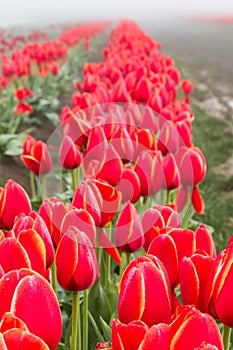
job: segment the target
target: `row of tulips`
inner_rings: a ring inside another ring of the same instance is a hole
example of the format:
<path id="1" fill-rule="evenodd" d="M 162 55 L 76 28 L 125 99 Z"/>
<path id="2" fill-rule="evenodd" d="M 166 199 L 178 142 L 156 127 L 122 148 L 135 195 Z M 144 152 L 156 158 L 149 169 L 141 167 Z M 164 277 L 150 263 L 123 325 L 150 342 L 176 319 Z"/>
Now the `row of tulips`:
<path id="1" fill-rule="evenodd" d="M 58 98 L 61 94 L 68 91 L 67 81 L 71 87 L 71 82 L 76 76 L 78 69 L 82 68 L 83 62 L 93 52 L 93 42 L 90 42 L 91 37 L 98 37 L 103 31 L 107 24 L 106 22 L 95 23 L 82 25 L 72 28 L 63 28 L 59 37 L 52 39 L 42 37 L 38 33 L 30 36 L 31 41 L 24 41 L 20 47 L 17 46 L 18 40 L 15 40 L 15 47 L 10 51 L 1 54 L 0 73 L 0 111 L 1 115 L 0 128 L 0 133 L 8 135 L 0 137 L 0 145 L 1 151 L 7 155 L 19 155 L 19 147 L 21 150 L 23 140 L 28 132 L 22 132 L 22 137 L 14 137 L 14 135 L 19 134 L 23 126 L 23 131 L 27 127 L 40 122 L 38 115 L 49 118 L 52 112 L 52 121 L 55 125 L 59 121 L 59 117 L 56 113 L 60 106 Z M 72 64 L 75 64 L 76 71 L 71 74 Z"/>
<path id="2" fill-rule="evenodd" d="M 55 349 L 62 337 L 63 346 L 67 345 L 73 350 L 88 350 L 98 340 L 97 349 L 129 350 L 158 348 L 165 349 L 229 349 L 229 327 L 233 326 L 230 290 L 232 267 L 232 242 L 218 255 L 210 232 L 203 223 L 194 229 L 189 228 L 191 206 L 198 213 L 202 213 L 205 207 L 198 188 L 206 173 L 206 164 L 203 152 L 192 143 L 192 122 L 194 118 L 190 105 L 191 82 L 186 80 L 180 81 L 180 74 L 172 59 L 159 52 L 160 44 L 155 42 L 132 22 L 122 22 L 112 31 L 108 47 L 103 51 L 104 59 L 101 63 L 89 63 L 84 66 L 84 78 L 82 83 L 77 83 L 77 90 L 72 97 L 72 108 L 66 106 L 61 113 L 60 124 L 47 144 L 28 136 L 25 140 L 21 159 L 30 171 L 33 196 L 38 194 L 37 184 L 41 190 L 41 203 L 37 211 L 33 210 L 28 195 L 19 184 L 10 179 L 0 191 L 0 224 L 2 229 L 0 243 L 0 293 L 3 299 L 9 292 L 1 314 L 2 323 L 9 319 L 8 326 L 1 328 L 2 342 L 10 349 L 11 336 L 19 344 L 25 342 Z M 57 184 L 63 188 L 63 201 L 58 195 L 52 197 L 46 194 Z M 64 308 L 68 305 L 72 308 L 72 312 L 59 309 L 58 299 Z M 223 324 L 224 333 L 222 338 L 217 322 Z M 68 314 L 70 325 L 64 322 Z M 114 292 L 118 286 L 119 296 Z M 61 331 L 63 319 L 63 336 Z"/>

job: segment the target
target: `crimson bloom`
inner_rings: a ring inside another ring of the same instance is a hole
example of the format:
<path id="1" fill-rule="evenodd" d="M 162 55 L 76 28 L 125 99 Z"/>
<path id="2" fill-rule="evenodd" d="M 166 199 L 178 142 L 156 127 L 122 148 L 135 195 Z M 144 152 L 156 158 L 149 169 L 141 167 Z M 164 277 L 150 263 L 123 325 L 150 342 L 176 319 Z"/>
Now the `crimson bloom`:
<path id="1" fill-rule="evenodd" d="M 54 250 L 52 240 L 49 232 L 45 223 L 43 219 L 40 215 L 33 211 L 32 211 L 27 215 L 23 214 L 19 215 L 15 221 L 14 225 L 12 229 L 17 239 L 19 239 L 19 235 L 20 237 L 22 231 L 29 230 L 33 230 L 30 232 L 36 236 L 39 235 L 43 242 L 45 251 L 45 260 L 46 268 L 49 268 L 52 264 L 54 260 Z M 38 247 L 43 248 L 39 244 Z"/>
<path id="2" fill-rule="evenodd" d="M 187 95 L 192 93 L 193 91 L 193 83 L 189 80 L 182 80 L 180 83 L 182 92 Z"/>
<path id="3" fill-rule="evenodd" d="M 51 350 L 55 350 L 60 340 L 62 332 L 62 321 L 60 309 L 58 302 L 51 286 L 42 276 L 28 269 L 12 270 L 5 274 L 0 281 L 0 299 L 5 301 L 0 306 L 0 318 L 7 312 L 11 312 L 12 315 L 22 320 L 30 332 L 44 341 Z M 17 337 L 15 340 L 17 345 Z"/>
<path id="4" fill-rule="evenodd" d="M 27 215 L 31 210 L 31 205 L 30 200 L 25 190 L 15 181 L 10 179 L 8 180 L 3 188 L 0 187 L 0 226 L 4 229 L 11 229 L 13 225 L 15 219 L 19 214 L 23 213 Z"/>
<path id="5" fill-rule="evenodd" d="M 170 322 L 171 318 L 172 309 L 170 285 L 167 273 L 165 268 L 158 258 L 151 255 L 146 255 L 134 259 L 127 267 L 122 276 L 119 287 L 120 296 L 119 294 L 118 314 L 120 321 L 127 324 L 135 320 L 140 320 L 144 322 L 149 326 L 163 322 L 168 323 Z"/>
<path id="6" fill-rule="evenodd" d="M 29 170 L 33 172 L 34 174 L 39 175 L 49 173 L 52 167 L 52 161 L 47 145 L 42 141 L 37 141 L 30 136 L 30 135 L 25 138 L 23 148 L 23 153 L 20 158 Z M 30 148 L 29 150 L 28 144 L 30 144 Z"/>
<path id="7" fill-rule="evenodd" d="M 28 103 L 22 102 L 18 104 L 15 110 L 15 114 L 18 115 L 23 114 L 32 113 L 33 109 L 32 108 Z"/>
<path id="8" fill-rule="evenodd" d="M 34 95 L 34 94 L 32 90 L 31 90 L 27 87 L 22 87 L 24 88 L 19 88 L 15 90 L 15 95 L 17 99 L 17 100 L 21 101 L 27 98 L 35 96 Z"/>
<path id="9" fill-rule="evenodd" d="M 217 324 L 214 319 L 211 315 L 205 313 L 201 313 L 198 309 L 192 306 L 184 306 L 179 309 L 176 317 L 169 327 L 171 327 L 172 339 L 170 345 L 170 349 L 175 350 L 185 349 L 188 350 L 198 349 L 206 343 L 216 346 L 217 349 L 222 350 L 224 349 L 220 331 Z M 189 336 L 192 334 L 192 337 Z"/>
<path id="10" fill-rule="evenodd" d="M 121 251 L 132 252 L 136 251 L 142 247 L 144 242 L 144 237 L 140 217 L 136 209 L 132 203 L 128 201 L 124 205 L 118 217 L 114 234 L 114 240 L 115 244 Z"/>
<path id="11" fill-rule="evenodd" d="M 203 312 L 207 312 L 205 303 L 207 282 L 214 262 L 214 259 L 209 256 L 206 252 L 202 251 L 196 251 L 192 256 L 188 257 L 184 257 L 180 265 L 180 288 L 182 300 L 183 304 L 189 304 L 196 305 L 199 310 Z"/>
<path id="12" fill-rule="evenodd" d="M 59 151 L 59 160 L 62 167 L 68 169 L 74 169 L 78 167 L 80 165 L 81 161 L 81 157 L 80 152 L 78 148 L 70 136 L 66 135 L 65 135 L 62 141 Z"/>
<path id="13" fill-rule="evenodd" d="M 56 265 L 57 269 L 57 276 L 59 284 L 66 290 L 79 291 L 87 289 L 91 287 L 96 281 L 98 277 L 98 266 L 96 257 L 94 247 L 90 240 L 86 234 L 75 227 L 70 226 L 64 234 L 61 239 L 57 249 L 55 260 Z"/>
<path id="14" fill-rule="evenodd" d="M 60 240 L 61 236 L 61 224 L 64 217 L 68 210 L 68 209 L 59 198 L 46 198 L 42 203 L 39 208 L 38 213 L 39 215 L 44 221 L 45 222 L 52 239 L 53 242 L 55 246 L 57 246 Z"/>
<path id="15" fill-rule="evenodd" d="M 149 329 L 149 327 L 143 322 L 139 320 L 140 321 L 133 321 L 128 324 L 121 323 L 118 319 L 113 319 L 112 326 L 112 349 L 115 350 L 138 350 L 141 343 L 146 333 Z"/>
<path id="16" fill-rule="evenodd" d="M 206 289 L 206 306 L 209 312 L 220 319 L 220 321 L 230 327 L 233 327 L 233 319 L 232 314 L 233 310 L 232 295 L 233 262 L 233 244 L 232 239 L 224 251 L 220 252 L 220 253 L 215 260 L 209 275 L 208 283 Z"/>

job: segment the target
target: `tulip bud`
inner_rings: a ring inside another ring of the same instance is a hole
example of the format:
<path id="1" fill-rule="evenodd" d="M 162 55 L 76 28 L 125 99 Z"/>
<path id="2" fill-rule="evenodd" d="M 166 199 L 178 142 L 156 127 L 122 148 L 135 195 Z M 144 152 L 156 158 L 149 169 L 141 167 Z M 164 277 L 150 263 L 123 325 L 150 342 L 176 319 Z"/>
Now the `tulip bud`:
<path id="1" fill-rule="evenodd" d="M 0 188 L 0 227 L 4 229 L 11 229 L 13 225 L 15 219 L 19 214 L 23 213 L 27 215 L 31 210 L 31 205 L 30 200 L 27 194 L 23 188 L 16 182 L 10 179 L 5 184 L 4 188 Z"/>
<path id="2" fill-rule="evenodd" d="M 120 321 L 127 324 L 135 320 L 140 320 L 146 323 L 149 327 L 162 322 L 169 323 L 171 318 L 171 289 L 166 270 L 164 266 L 157 257 L 150 255 L 146 255 L 133 259 L 124 272 L 119 287 L 120 296 L 119 294 L 118 314 Z M 159 300 L 156 304 L 155 300 Z"/>
<path id="3" fill-rule="evenodd" d="M 85 233 L 80 231 L 75 227 L 71 226 L 64 234 L 59 243 L 56 254 L 55 261 L 57 269 L 57 276 L 59 284 L 66 290 L 79 291 L 87 289 L 91 287 L 96 281 L 98 277 L 98 266 L 94 248 L 93 244 L 91 242 Z"/>
<path id="4" fill-rule="evenodd" d="M 124 203 L 128 201 L 132 203 L 134 203 L 139 199 L 140 195 L 140 182 L 138 176 L 134 170 L 129 166 L 125 166 L 123 170 L 122 176 L 120 181 L 119 182 L 116 187 L 117 191 L 121 192 L 122 197 L 121 202 Z"/>
<path id="5" fill-rule="evenodd" d="M 203 312 L 207 312 L 205 304 L 205 296 L 208 278 L 212 267 L 215 260 L 208 255 L 208 254 L 203 251 L 198 251 L 190 257 L 184 257 L 180 265 L 180 287 L 182 300 L 183 304 L 191 304 L 197 306 L 198 309 Z"/>
<path id="6" fill-rule="evenodd" d="M 206 172 L 206 162 L 203 154 L 198 147 L 188 148 L 184 146 L 177 151 L 175 158 L 179 170 L 180 176 L 180 181 L 183 186 L 189 186 L 193 187 L 199 183 L 204 179 Z"/>
<path id="7" fill-rule="evenodd" d="M 80 164 L 81 162 L 81 158 L 80 153 L 72 138 L 67 135 L 65 135 L 62 141 L 59 152 L 59 160 L 62 167 L 68 169 L 73 169 L 77 168 Z"/>
<path id="8" fill-rule="evenodd" d="M 126 202 L 121 211 L 118 217 L 114 234 L 114 241 L 116 246 L 122 251 L 133 252 L 139 249 L 143 246 L 144 241 L 144 237 L 140 217 L 136 210 L 134 206 L 131 202 Z"/>
<path id="9" fill-rule="evenodd" d="M 40 215 L 33 211 L 29 213 L 27 214 L 29 215 L 22 214 L 16 219 L 13 227 L 13 231 L 17 239 L 22 231 L 31 229 L 37 233 L 41 238 L 43 241 L 45 247 L 46 259 L 46 268 L 49 268 L 52 264 L 54 260 L 54 249 L 51 237 L 46 225 L 44 221 Z"/>
<path id="10" fill-rule="evenodd" d="M 218 317 L 221 322 L 232 328 L 233 326 L 233 320 L 232 316 L 233 312 L 232 293 L 233 266 L 233 242 L 230 242 L 225 250 L 224 250 L 217 256 L 210 272 L 208 282 L 206 289 L 206 307 L 208 307 L 209 312 L 215 316 Z"/>
<path id="11" fill-rule="evenodd" d="M 142 350 L 153 350 L 159 347 L 160 348 L 164 350 L 170 350 L 171 335 L 171 331 L 170 326 L 164 323 L 161 323 L 157 325 L 153 325 L 147 332 L 139 348 L 137 349 Z"/>
<path id="12" fill-rule="evenodd" d="M 180 83 L 182 92 L 185 94 L 191 94 L 193 91 L 193 83 L 189 80 L 182 80 Z"/>
<path id="13" fill-rule="evenodd" d="M 149 327 L 143 322 L 139 320 L 140 321 L 133 321 L 128 324 L 124 324 L 119 321 L 120 320 L 114 319 L 113 318 L 112 327 L 112 346 L 113 350 L 138 350 L 141 343 L 146 333 L 149 329 Z"/>
<path id="14" fill-rule="evenodd" d="M 0 319 L 4 313 L 10 311 L 12 315 L 22 320 L 30 332 L 43 340 L 48 345 L 49 349 L 56 350 L 62 334 L 62 321 L 60 309 L 58 302 L 51 286 L 44 278 L 32 270 L 24 269 L 10 271 L 0 279 L 0 299 L 4 299 L 4 303 L 1 303 L 0 308 Z"/>
<path id="15" fill-rule="evenodd" d="M 217 324 L 212 316 L 206 313 L 202 313 L 196 308 L 192 306 L 184 306 L 180 308 L 180 309 L 178 314 L 170 326 L 171 327 L 172 339 L 170 345 L 170 349 L 176 350 L 181 349 L 191 350 L 196 349 L 203 345 L 203 341 L 204 342 L 214 345 L 217 349 L 222 350 L 224 349 L 220 331 Z M 192 337 L 189 335 L 192 334 Z"/>
<path id="16" fill-rule="evenodd" d="M 53 242 L 55 246 L 57 246 L 60 240 L 61 236 L 61 231 L 60 229 L 62 221 L 64 217 L 68 210 L 61 200 L 57 198 L 49 198 L 44 200 L 39 208 L 38 212 L 39 216 L 43 219 L 46 224 L 47 227 Z"/>
<path id="17" fill-rule="evenodd" d="M 50 154 L 47 145 L 42 141 L 34 141 L 30 139 L 31 146 L 30 153 L 24 153 L 20 157 L 23 162 L 30 171 L 37 175 L 49 173 L 52 167 L 52 162 Z M 28 152 L 28 146 L 26 146 L 28 143 L 27 137 L 25 140 L 26 145 L 23 146 L 24 151 L 26 148 Z"/>

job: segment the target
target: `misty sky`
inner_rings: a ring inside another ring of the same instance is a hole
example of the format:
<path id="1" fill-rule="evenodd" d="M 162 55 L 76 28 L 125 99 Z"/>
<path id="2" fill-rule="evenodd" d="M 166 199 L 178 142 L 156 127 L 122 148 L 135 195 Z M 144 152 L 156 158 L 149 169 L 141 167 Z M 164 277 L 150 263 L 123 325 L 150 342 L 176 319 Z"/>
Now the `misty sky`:
<path id="1" fill-rule="evenodd" d="M 0 23 L 15 21 L 24 22 L 63 22 L 67 20 L 85 20 L 119 18 L 131 18 L 137 20 L 151 20 L 160 16 L 168 16 L 176 14 L 233 14 L 233 3 L 229 0 L 159 0 L 81 0 L 4 0 L 0 0 Z"/>

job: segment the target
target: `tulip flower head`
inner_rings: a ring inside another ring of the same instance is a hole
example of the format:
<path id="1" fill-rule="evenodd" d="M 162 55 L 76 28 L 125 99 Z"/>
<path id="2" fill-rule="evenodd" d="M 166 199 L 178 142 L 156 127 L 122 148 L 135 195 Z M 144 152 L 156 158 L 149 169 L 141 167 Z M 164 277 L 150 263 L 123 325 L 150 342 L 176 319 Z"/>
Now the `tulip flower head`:
<path id="1" fill-rule="evenodd" d="M 31 136 L 27 136 L 24 141 L 23 149 L 23 153 L 20 158 L 29 170 L 33 172 L 34 174 L 38 175 L 42 175 L 50 172 L 50 171 L 52 167 L 52 162 L 50 154 L 47 145 L 42 141 L 37 141 L 33 138 Z M 30 148 L 28 147 L 29 145 L 30 143 Z"/>
<path id="2" fill-rule="evenodd" d="M 165 268 L 158 258 L 151 255 L 146 255 L 134 259 L 131 262 L 123 273 L 119 288 L 120 295 L 119 296 L 118 313 L 120 321 L 127 324 L 133 321 L 140 320 L 146 323 L 150 327 L 155 324 L 163 322 L 165 323 L 169 323 L 171 319 L 172 308 L 171 301 L 171 289 L 166 269 Z M 154 302 L 159 299 L 158 303 Z"/>
<path id="3" fill-rule="evenodd" d="M 96 257 L 94 247 L 87 235 L 83 232 L 78 230 L 76 227 L 70 226 L 68 230 L 64 234 L 59 243 L 56 254 L 55 261 L 57 269 L 57 275 L 58 281 L 62 287 L 66 290 L 79 291 L 87 289 L 91 287 L 96 281 L 98 277 L 98 266 Z"/>

